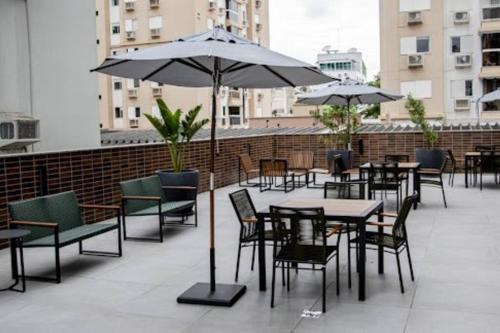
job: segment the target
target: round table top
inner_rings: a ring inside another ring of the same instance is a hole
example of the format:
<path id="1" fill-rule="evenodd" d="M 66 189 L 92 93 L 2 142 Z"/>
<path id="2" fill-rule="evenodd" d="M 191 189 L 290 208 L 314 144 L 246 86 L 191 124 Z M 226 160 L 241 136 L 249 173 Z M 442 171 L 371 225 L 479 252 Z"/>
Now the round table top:
<path id="1" fill-rule="evenodd" d="M 30 230 L 22 229 L 2 229 L 4 230 L 0 230 L 0 240 L 4 240 L 22 238 L 27 235 L 31 233 L 31 231 Z"/>

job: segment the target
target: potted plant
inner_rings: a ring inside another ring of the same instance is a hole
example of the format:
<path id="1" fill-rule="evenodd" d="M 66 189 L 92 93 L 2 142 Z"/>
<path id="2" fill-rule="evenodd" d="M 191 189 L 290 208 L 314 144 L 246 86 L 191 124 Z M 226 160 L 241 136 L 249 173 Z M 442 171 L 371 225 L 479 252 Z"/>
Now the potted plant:
<path id="1" fill-rule="evenodd" d="M 348 169 L 352 163 L 352 151 L 348 151 L 349 133 L 354 134 L 359 125 L 359 121 L 356 107 L 354 106 L 347 110 L 347 108 L 342 106 L 325 106 L 321 113 L 319 110 L 312 113 L 312 116 L 330 130 L 329 136 L 322 138 L 323 143 L 333 148 L 327 151 L 327 161 L 330 162 L 334 155 L 341 155 L 344 164 Z M 350 131 L 348 131 L 347 124 L 347 117 L 350 112 Z"/>
<path id="2" fill-rule="evenodd" d="M 161 117 L 145 114 L 146 117 L 163 138 L 172 161 L 172 169 L 157 171 L 163 186 L 184 186 L 195 187 L 195 190 L 184 190 L 166 189 L 165 194 L 168 200 L 195 200 L 199 183 L 199 170 L 185 169 L 183 163 L 184 154 L 194 136 L 209 120 L 205 119 L 198 121 L 196 119 L 201 109 L 201 104 L 188 111 L 183 118 L 181 109 L 178 109 L 173 113 L 162 99 L 157 99 L 157 103 Z M 185 217 L 192 214 L 192 207 L 173 216 Z"/>
<path id="3" fill-rule="evenodd" d="M 425 117 L 425 108 L 422 101 L 414 98 L 409 94 L 405 107 L 409 112 L 411 121 L 422 129 L 424 141 L 427 147 L 425 148 L 416 148 L 416 160 L 420 163 L 422 168 L 432 168 L 437 169 L 441 168 L 445 155 L 443 151 L 439 149 L 435 149 L 435 146 L 439 138 L 439 134 L 434 130 L 432 126 Z"/>

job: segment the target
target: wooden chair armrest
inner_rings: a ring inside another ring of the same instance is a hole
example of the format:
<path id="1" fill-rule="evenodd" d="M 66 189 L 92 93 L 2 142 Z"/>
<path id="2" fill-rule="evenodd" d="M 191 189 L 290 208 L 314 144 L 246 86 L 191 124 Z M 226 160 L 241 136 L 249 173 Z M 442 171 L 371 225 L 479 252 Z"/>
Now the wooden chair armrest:
<path id="1" fill-rule="evenodd" d="M 386 227 L 393 227 L 393 224 L 380 222 L 367 222 L 366 224 L 371 226 Z"/>
<path id="2" fill-rule="evenodd" d="M 340 233 L 342 229 L 342 225 L 338 225 L 331 227 L 327 228 L 326 233 L 326 237 L 328 238 L 336 234 Z"/>
<path id="3" fill-rule="evenodd" d="M 102 209 L 107 210 L 105 209 L 114 210 L 120 210 L 120 206 L 114 205 L 104 205 L 86 204 L 82 204 L 78 205 L 82 208 L 95 209 Z"/>
<path id="4" fill-rule="evenodd" d="M 11 221 L 8 225 L 23 226 L 39 227 L 48 228 L 58 228 L 58 224 L 57 223 L 49 222 L 29 221 Z"/>
<path id="5" fill-rule="evenodd" d="M 384 213 L 379 213 L 376 215 L 386 217 L 397 218 L 398 216 L 398 214 L 394 212 L 382 212 Z"/>
<path id="6" fill-rule="evenodd" d="M 122 196 L 122 200 L 136 200 L 153 201 L 161 201 L 161 197 L 153 196 Z"/>
<path id="7" fill-rule="evenodd" d="M 258 219 L 255 217 L 250 217 L 248 218 L 243 218 L 242 221 L 246 223 L 258 223 Z"/>
<path id="8" fill-rule="evenodd" d="M 180 190 L 196 190 L 197 188 L 198 187 L 188 186 L 162 186 L 163 189 L 167 189 Z"/>

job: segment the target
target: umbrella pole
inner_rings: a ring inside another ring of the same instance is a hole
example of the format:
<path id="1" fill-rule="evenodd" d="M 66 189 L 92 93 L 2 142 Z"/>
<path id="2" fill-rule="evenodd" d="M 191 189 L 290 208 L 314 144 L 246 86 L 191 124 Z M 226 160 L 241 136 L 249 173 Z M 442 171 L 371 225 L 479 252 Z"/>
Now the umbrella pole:
<path id="1" fill-rule="evenodd" d="M 348 153 L 350 157 L 351 151 L 350 153 L 352 147 L 351 134 L 351 126 L 350 103 L 350 97 L 348 97 L 347 100 L 347 126 L 348 144 Z M 349 169 L 351 166 L 351 161 L 349 157 L 348 163 L 349 163 Z"/>
<path id="2" fill-rule="evenodd" d="M 178 303 L 224 306 L 232 306 L 246 291 L 246 285 L 228 284 L 216 284 L 215 268 L 215 175 L 216 129 L 217 97 L 220 86 L 220 59 L 215 57 L 214 62 L 212 96 L 211 128 L 210 143 L 210 159 L 209 170 L 210 174 L 209 195 L 209 217 L 210 239 L 210 283 L 196 283 L 176 299 Z"/>

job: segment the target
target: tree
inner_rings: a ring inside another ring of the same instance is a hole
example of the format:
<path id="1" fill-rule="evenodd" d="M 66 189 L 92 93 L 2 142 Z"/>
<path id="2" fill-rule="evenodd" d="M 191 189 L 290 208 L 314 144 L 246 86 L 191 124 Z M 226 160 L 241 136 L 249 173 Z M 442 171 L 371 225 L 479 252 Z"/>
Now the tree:
<path id="1" fill-rule="evenodd" d="M 372 119 L 376 119 L 380 116 L 381 112 L 380 103 L 376 104 L 374 104 L 366 108 L 362 113 L 362 115 L 366 118 Z M 373 87 L 380 88 L 380 74 L 377 74 L 372 81 L 368 82 L 368 85 Z"/>
<path id="2" fill-rule="evenodd" d="M 356 106 L 352 106 L 349 111 L 343 106 L 325 106 L 322 111 L 318 110 L 311 113 L 314 118 L 322 123 L 325 127 L 329 129 L 331 134 L 326 143 L 335 146 L 333 147 L 342 148 L 346 148 L 349 141 L 347 123 L 348 111 L 351 117 L 350 126 L 350 131 L 352 135 L 359 126 L 359 120 Z"/>
<path id="3" fill-rule="evenodd" d="M 425 117 L 425 108 L 422 101 L 414 98 L 413 98 L 411 94 L 408 97 L 405 107 L 409 111 L 411 121 L 415 124 L 419 126 L 423 133 L 424 139 L 429 148 L 433 149 L 439 138 L 439 134 L 435 131 L 434 132 L 433 126 L 429 123 Z"/>

